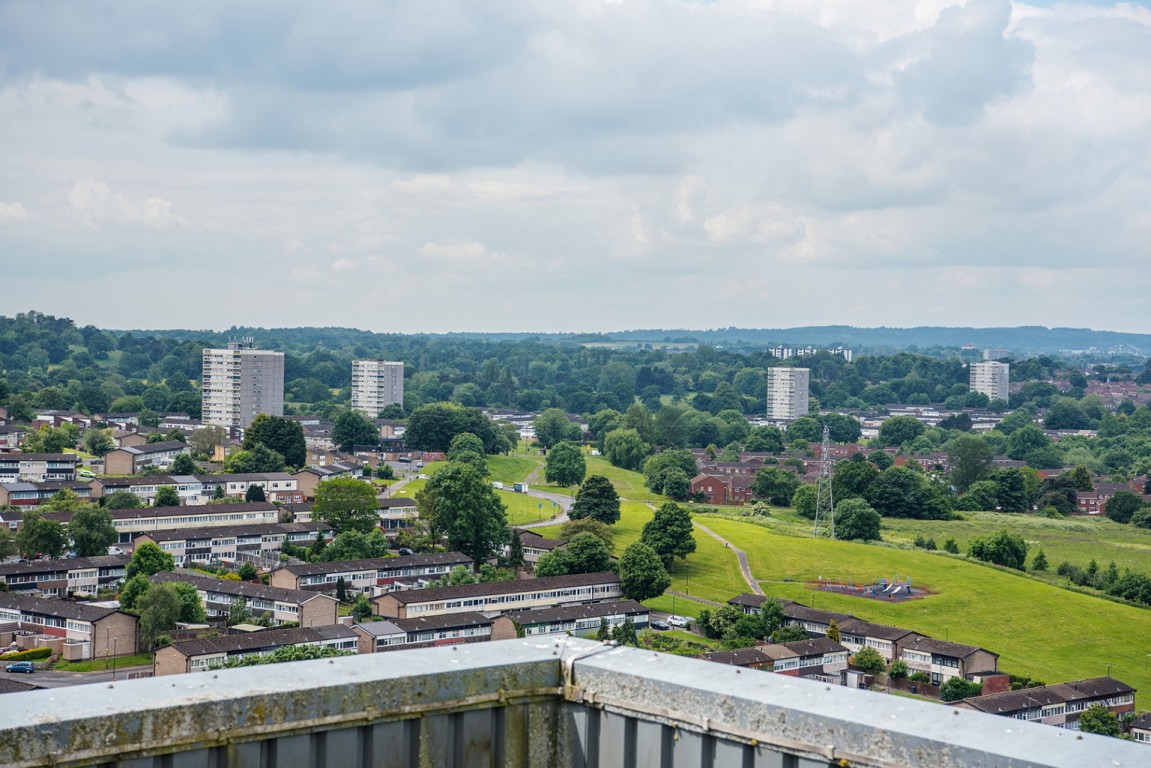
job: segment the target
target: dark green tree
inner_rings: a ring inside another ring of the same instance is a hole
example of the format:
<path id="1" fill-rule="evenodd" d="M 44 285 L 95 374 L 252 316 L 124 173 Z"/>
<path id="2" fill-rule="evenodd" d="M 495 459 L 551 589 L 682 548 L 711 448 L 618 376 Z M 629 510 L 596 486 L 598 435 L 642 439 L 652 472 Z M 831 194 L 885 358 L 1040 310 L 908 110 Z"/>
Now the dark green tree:
<path id="1" fill-rule="evenodd" d="M 1086 709 L 1081 715 L 1079 721 L 1079 731 L 1114 737 L 1119 737 L 1122 732 L 1122 727 L 1117 717 L 1107 708 L 1098 704 L 1094 704 Z"/>
<path id="2" fill-rule="evenodd" d="M 332 440 L 342 452 L 351 452 L 355 445 L 376 446 L 380 441 L 380 432 L 372 421 L 356 411 L 344 411 L 335 420 L 332 431 Z"/>
<path id="3" fill-rule="evenodd" d="M 121 607 L 126 610 L 134 610 L 140 596 L 147 592 L 151 585 L 151 583 L 147 576 L 142 574 L 137 574 L 126 581 L 121 588 L 118 597 Z"/>
<path id="4" fill-rule="evenodd" d="M 1104 511 L 1107 517 L 1115 522 L 1125 524 L 1130 522 L 1134 514 L 1143 507 L 1142 499 L 1137 495 L 1127 490 L 1119 490 L 1106 502 Z"/>
<path id="5" fill-rule="evenodd" d="M 449 461 L 458 460 L 459 455 L 466 452 L 477 454 L 482 457 L 485 452 L 485 447 L 483 441 L 475 434 L 468 432 L 464 432 L 454 436 L 451 441 L 446 456 Z"/>
<path id="6" fill-rule="evenodd" d="M 506 509 L 490 485 L 476 469 L 464 464 L 450 463 L 430 478 L 425 487 L 416 496 L 420 517 L 426 522 L 434 540 L 445 534 L 450 549 L 469 555 L 477 564 L 486 561 L 496 549 L 501 547 L 506 537 Z"/>
<path id="7" fill-rule="evenodd" d="M 173 507 L 182 505 L 178 490 L 175 486 L 164 486 L 159 486 L 154 500 L 153 506 L 158 507 Z"/>
<path id="8" fill-rule="evenodd" d="M 1023 571 L 1025 567 L 1028 545 L 1020 536 L 1011 533 L 1004 528 L 994 533 L 983 536 L 973 537 L 968 543 L 968 554 L 977 559 Z"/>
<path id="9" fill-rule="evenodd" d="M 249 450 L 241 450 L 232 454 L 225 463 L 225 469 L 228 473 L 239 474 L 266 473 L 283 471 L 285 467 L 285 462 L 282 455 L 261 443 L 257 443 Z"/>
<path id="10" fill-rule="evenodd" d="M 1039 548 L 1034 557 L 1032 563 L 1032 570 L 1036 572 L 1046 571 L 1048 568 L 1048 564 L 1046 556 L 1043 550 Z"/>
<path id="11" fill-rule="evenodd" d="M 545 468 L 545 478 L 547 482 L 566 487 L 581 483 L 586 473 L 586 462 L 579 446 L 571 442 L 561 442 L 554 445 L 547 453 Z"/>
<path id="12" fill-rule="evenodd" d="M 670 567 L 675 557 L 683 558 L 696 550 L 696 546 L 690 514 L 685 508 L 673 503 L 664 503 L 655 513 L 652 519 L 645 523 L 641 535 L 641 540 L 659 554 L 666 566 Z"/>
<path id="13" fill-rule="evenodd" d="M 333 527 L 336 532 L 358 531 L 366 534 L 377 528 L 379 524 L 378 510 L 379 506 L 375 488 L 369 483 L 355 478 L 338 478 L 321 482 L 316 489 L 316 496 L 313 511 L 315 516 Z"/>
<path id="14" fill-rule="evenodd" d="M 298 422 L 285 418 L 259 413 L 244 431 L 243 449 L 251 451 L 258 443 L 280 454 L 287 465 L 298 469 L 306 464 L 307 450 L 302 425 Z"/>
<path id="15" fill-rule="evenodd" d="M 943 702 L 952 702 L 980 695 L 982 691 L 982 684 L 968 681 L 960 677 L 952 677 L 943 683 L 940 689 L 940 697 Z"/>
<path id="16" fill-rule="evenodd" d="M 605 543 L 593 534 L 589 533 L 581 533 L 567 543 L 566 550 L 570 573 L 592 573 L 610 570 L 612 563 L 610 551 Z"/>
<path id="17" fill-rule="evenodd" d="M 947 443 L 947 451 L 951 472 L 951 480 L 958 492 L 963 493 L 974 483 L 985 478 L 990 472 L 993 466 L 994 451 L 988 443 L 980 437 L 964 433 Z"/>
<path id="18" fill-rule="evenodd" d="M 844 499 L 835 505 L 835 528 L 836 538 L 848 541 L 880 541 L 881 516 L 860 497 Z"/>
<path id="19" fill-rule="evenodd" d="M 113 524 L 113 517 L 107 509 L 96 507 L 86 507 L 75 511 L 67 526 L 67 532 L 72 541 L 77 556 L 86 557 L 106 555 L 109 547 L 117 542 L 118 534 Z"/>
<path id="20" fill-rule="evenodd" d="M 664 493 L 668 477 L 677 471 L 686 476 L 689 480 L 698 473 L 698 466 L 693 454 L 689 451 L 684 449 L 675 449 L 664 451 L 649 458 L 643 463 L 643 472 L 646 486 L 655 493 Z"/>
<path id="21" fill-rule="evenodd" d="M 570 559 L 565 549 L 556 549 L 540 555 L 535 565 L 534 572 L 537 577 L 548 577 L 568 575 L 572 573 Z"/>
<path id="22" fill-rule="evenodd" d="M 174 571 L 176 562 L 171 554 L 162 550 L 158 545 L 152 542 L 145 542 L 136 547 L 126 569 L 126 575 L 129 580 L 136 575 L 151 576 L 161 572 Z"/>
<path id="23" fill-rule="evenodd" d="M 142 506 L 139 497 L 127 490 L 117 490 L 103 497 L 103 507 L 110 510 L 138 508 Z"/>
<path id="24" fill-rule="evenodd" d="M 852 660 L 852 665 L 863 672 L 874 675 L 884 671 L 887 666 L 883 658 L 874 648 L 867 646 L 856 653 Z"/>
<path id="25" fill-rule="evenodd" d="M 549 408 L 542 412 L 535 420 L 533 424 L 537 441 L 544 449 L 549 449 L 562 442 L 580 440 L 579 427 L 571 422 L 563 410 L 556 408 Z"/>
<path id="26" fill-rule="evenodd" d="M 258 576 L 258 571 L 252 562 L 244 562 L 237 572 L 241 580 L 246 581 L 254 581 Z"/>
<path id="27" fill-rule="evenodd" d="M 339 602 L 346 603 L 348 599 L 346 584 L 346 580 L 343 576 L 339 576 L 337 580 L 336 589 L 336 597 Z"/>
<path id="28" fill-rule="evenodd" d="M 139 613 L 139 630 L 141 643 L 145 649 L 153 649 L 161 635 L 174 629 L 184 609 L 184 604 L 175 584 L 167 582 L 152 585 L 135 603 Z"/>
<path id="29" fill-rule="evenodd" d="M 641 438 L 636 429 L 621 429 L 612 430 L 605 436 L 603 454 L 612 465 L 626 469 L 637 469 L 642 465 L 650 447 Z"/>
<path id="30" fill-rule="evenodd" d="M 626 598 L 639 601 L 646 600 L 661 596 L 671 584 L 671 580 L 659 555 L 655 550 L 641 541 L 632 544 L 625 549 L 619 563 L 619 571 L 622 591 Z"/>
<path id="31" fill-rule="evenodd" d="M 181 609 L 178 621 L 192 623 L 203 623 L 207 620 L 206 612 L 199 597 L 199 593 L 195 585 L 178 582 L 172 582 L 180 599 Z"/>
<path id="32" fill-rule="evenodd" d="M 266 495 L 262 486 L 253 483 L 249 485 L 245 492 L 245 502 L 251 503 L 262 502 L 266 502 Z"/>
<path id="33" fill-rule="evenodd" d="M 40 513 L 33 509 L 23 513 L 23 524 L 16 538 L 17 546 L 21 552 L 28 556 L 43 555 L 49 557 L 59 557 L 66 549 L 68 541 L 64 526 L 58 522 L 43 518 Z"/>
<path id="34" fill-rule="evenodd" d="M 800 483 L 798 475 L 794 472 L 787 471 L 776 467 L 767 466 L 759 469 L 750 488 L 754 496 L 776 506 L 785 506 L 789 504 Z"/>
<path id="35" fill-rule="evenodd" d="M 201 474 L 201 470 L 196 464 L 190 454 L 184 453 L 177 455 L 168 469 L 168 474 L 177 476 Z"/>
<path id="36" fill-rule="evenodd" d="M 607 525 L 614 525 L 620 519 L 620 497 L 611 483 L 604 475 L 589 475 L 583 482 L 568 513 L 569 519 L 575 520 L 591 518 Z"/>
<path id="37" fill-rule="evenodd" d="M 881 423 L 877 440 L 878 446 L 898 446 L 909 444 L 925 432 L 925 425 L 917 419 L 911 416 L 896 416 L 887 419 Z"/>

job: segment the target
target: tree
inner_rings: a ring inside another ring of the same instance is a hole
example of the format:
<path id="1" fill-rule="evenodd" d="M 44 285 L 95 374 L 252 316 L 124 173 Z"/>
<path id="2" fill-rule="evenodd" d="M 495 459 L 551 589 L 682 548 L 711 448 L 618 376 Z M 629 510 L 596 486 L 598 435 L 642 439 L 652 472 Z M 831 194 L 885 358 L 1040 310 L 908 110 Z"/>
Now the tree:
<path id="1" fill-rule="evenodd" d="M 606 617 L 602 617 L 596 634 L 596 640 L 602 642 L 609 640 L 611 637 L 611 628 Z"/>
<path id="2" fill-rule="evenodd" d="M 17 536 L 17 546 L 22 553 L 29 556 L 42 555 L 49 557 L 59 557 L 65 550 L 68 542 L 64 527 L 58 522 L 45 519 L 36 510 L 29 510 L 23 514 L 23 524 Z"/>
<path id="3" fill-rule="evenodd" d="M 957 701 L 968 698 L 980 695 L 982 691 L 982 684 L 968 681 L 960 677 L 953 677 L 946 680 L 940 688 L 940 697 L 942 701 L 947 702 Z"/>
<path id="4" fill-rule="evenodd" d="M 968 554 L 978 559 L 1022 571 L 1025 567 L 1028 545 L 1020 536 L 1011 533 L 1004 528 L 992 534 L 972 538 L 968 545 Z"/>
<path id="5" fill-rule="evenodd" d="M 609 432 L 604 439 L 604 455 L 612 465 L 625 469 L 638 470 L 649 450 L 649 446 L 643 441 L 636 430 L 620 428 Z"/>
<path id="6" fill-rule="evenodd" d="M 589 518 L 607 525 L 613 525 L 620 520 L 620 497 L 611 482 L 604 475 L 589 475 L 583 482 L 568 513 L 569 519 L 574 520 Z"/>
<path id="7" fill-rule="evenodd" d="M 180 506 L 181 500 L 177 489 L 173 486 L 159 486 L 154 501 L 154 507 L 171 507 Z"/>
<path id="8" fill-rule="evenodd" d="M 1137 495 L 1127 490 L 1119 490 L 1106 502 L 1104 512 L 1108 518 L 1118 523 L 1128 524 L 1135 513 L 1143 507 L 1142 499 Z"/>
<path id="9" fill-rule="evenodd" d="M 514 528 L 509 528 L 508 533 L 508 540 L 509 544 L 508 551 L 507 564 L 510 568 L 517 569 L 524 567 L 526 563 L 524 550 L 522 540 L 518 530 Z"/>
<path id="10" fill-rule="evenodd" d="M 316 556 L 314 560 L 329 562 L 378 558 L 386 556 L 388 547 L 387 538 L 379 528 L 374 528 L 370 533 L 366 534 L 358 530 L 349 530 L 339 534 Z"/>
<path id="11" fill-rule="evenodd" d="M 169 553 L 164 551 L 156 544 L 152 542 L 145 542 L 136 547 L 126 569 L 126 577 L 131 580 L 135 575 L 151 576 L 161 572 L 173 571 L 175 567 L 174 557 Z"/>
<path id="12" fill-rule="evenodd" d="M 1122 730 L 1121 725 L 1116 715 L 1102 705 L 1094 704 L 1087 708 L 1081 715 L 1079 721 L 1079 731 L 1114 737 L 1120 737 Z"/>
<path id="13" fill-rule="evenodd" d="M 357 411 L 344 411 L 335 420 L 332 431 L 332 440 L 342 452 L 351 452 L 355 445 L 377 446 L 380 441 L 380 432 L 373 422 Z"/>
<path id="14" fill-rule="evenodd" d="M 306 464 L 307 450 L 302 425 L 298 422 L 260 412 L 244 431 L 243 449 L 251 451 L 256 445 L 263 445 L 281 455 L 285 463 L 294 468 L 301 468 Z"/>
<path id="15" fill-rule="evenodd" d="M 639 601 L 646 600 L 661 596 L 671 584 L 671 580 L 658 553 L 644 542 L 640 541 L 632 544 L 625 549 L 619 563 L 619 571 L 622 591 L 626 598 Z"/>
<path id="16" fill-rule="evenodd" d="M 751 492 L 755 497 L 777 506 L 784 506 L 788 505 L 800 483 L 797 473 L 774 467 L 767 466 L 760 469 L 750 487 Z"/>
<path id="17" fill-rule="evenodd" d="M 347 594 L 346 581 L 343 576 L 339 576 L 337 580 L 336 589 L 336 599 L 342 603 L 347 603 Z"/>
<path id="18" fill-rule="evenodd" d="M 611 570 L 612 563 L 610 550 L 604 542 L 593 534 L 589 533 L 581 533 L 568 542 L 566 547 L 569 573 L 593 573 Z"/>
<path id="19" fill-rule="evenodd" d="M 1060 398 L 1051 404 L 1046 413 L 1044 420 L 1044 428 L 1052 430 L 1072 430 L 1089 429 L 1091 425 L 1091 420 L 1075 400 L 1068 398 Z"/>
<path id="20" fill-rule="evenodd" d="M 490 485 L 476 469 L 466 464 L 450 463 L 430 478 L 425 487 L 416 496 L 420 516 L 428 525 L 434 541 L 446 534 L 449 548 L 467 554 L 478 564 L 488 559 L 494 550 L 502 546 L 506 536 L 506 509 Z"/>
<path id="21" fill-rule="evenodd" d="M 176 456 L 168 470 L 170 475 L 193 475 L 202 473 L 200 469 L 189 454 L 181 453 Z"/>
<path id="22" fill-rule="evenodd" d="M 226 434 L 222 427 L 212 425 L 195 429 L 189 439 L 189 444 L 194 454 L 211 457 L 217 446 L 221 446 L 226 438 Z"/>
<path id="23" fill-rule="evenodd" d="M 379 519 L 377 511 L 379 507 L 375 489 L 370 483 L 354 478 L 337 478 L 321 482 L 316 489 L 316 496 L 313 510 L 315 516 L 332 526 L 336 532 L 358 531 L 365 534 L 378 527 Z"/>
<path id="24" fill-rule="evenodd" d="M 87 557 L 107 554 L 108 548 L 118 540 L 118 534 L 113 524 L 113 517 L 107 509 L 96 507 L 87 507 L 76 511 L 67 526 L 67 531 L 77 555 L 81 557 Z"/>
<path id="25" fill-rule="evenodd" d="M 647 459 L 643 466 L 643 472 L 645 479 L 645 486 L 655 493 L 664 493 L 668 478 L 678 472 L 689 478 L 694 477 L 698 472 L 698 466 L 694 456 L 690 451 L 683 449 L 674 449 L 664 451 Z"/>
<path id="26" fill-rule="evenodd" d="M 897 517 L 919 519 L 946 519 L 950 514 L 950 502 L 946 500 L 941 488 L 937 488 L 929 479 L 907 467 L 892 466 L 880 473 L 868 489 L 867 500 L 875 510 L 885 517 Z"/>
<path id="27" fill-rule="evenodd" d="M 448 461 L 452 461 L 459 460 L 460 454 L 467 452 L 477 454 L 482 457 L 485 452 L 485 447 L 483 441 L 475 434 L 468 432 L 464 432 L 453 437 L 446 455 Z"/>
<path id="28" fill-rule="evenodd" d="M 627 645 L 638 646 L 638 639 L 634 624 L 631 618 L 626 618 L 622 624 L 618 625 L 612 629 L 612 640 L 621 645 Z"/>
<path id="29" fill-rule="evenodd" d="M 645 523 L 641 535 L 641 541 L 658 553 L 668 567 L 672 564 L 674 557 L 685 557 L 696 550 L 696 546 L 690 514 L 685 508 L 673 503 L 665 503 L 655 513 L 652 519 Z"/>
<path id="30" fill-rule="evenodd" d="M 1048 564 L 1046 556 L 1043 550 L 1039 548 L 1034 557 L 1032 563 L 1032 570 L 1036 572 L 1046 571 L 1048 568 Z"/>
<path id="31" fill-rule="evenodd" d="M 994 453 L 990 445 L 979 436 L 964 434 L 950 441 L 947 446 L 948 459 L 951 469 L 951 482 L 961 494 L 975 482 L 983 479 L 992 470 Z"/>
<path id="32" fill-rule="evenodd" d="M 395 478 L 393 467 L 385 461 L 380 461 L 375 471 L 375 478 L 383 480 L 394 480 Z"/>
<path id="33" fill-rule="evenodd" d="M 834 619 L 830 620 L 828 630 L 826 636 L 828 639 L 838 643 L 841 638 L 841 633 L 837 623 Z"/>
<path id="34" fill-rule="evenodd" d="M 1041 428 L 1032 424 L 1028 424 L 1017 429 L 1009 435 L 1007 443 L 1007 456 L 1014 460 L 1026 460 L 1027 456 L 1034 451 L 1050 447 L 1050 441 Z"/>
<path id="35" fill-rule="evenodd" d="M 202 623 L 206 621 L 207 616 L 200 599 L 198 590 L 194 585 L 180 582 L 172 582 L 179 597 L 181 605 L 181 610 L 178 618 L 179 622 Z"/>
<path id="36" fill-rule="evenodd" d="M 241 580 L 246 581 L 254 581 L 258 576 L 258 572 L 255 566 L 252 562 L 244 562 L 238 570 L 237 573 Z"/>
<path id="37" fill-rule="evenodd" d="M 545 468 L 545 478 L 547 482 L 552 483 L 565 487 L 578 484 L 582 481 L 586 473 L 586 462 L 580 449 L 576 444 L 569 442 L 561 442 L 554 445 L 547 453 Z"/>
<path id="38" fill-rule="evenodd" d="M 752 429 L 747 438 L 744 445 L 745 450 L 752 452 L 782 453 L 785 449 L 783 433 L 775 426 L 757 426 Z"/>
<path id="39" fill-rule="evenodd" d="M 798 487 L 792 497 L 791 504 L 794 508 L 799 516 L 808 519 L 814 519 L 817 502 L 818 489 L 816 485 L 812 484 L 803 484 Z"/>
<path id="40" fill-rule="evenodd" d="M 127 490 L 117 490 L 103 497 L 103 507 L 110 510 L 140 508 L 142 505 L 138 496 Z"/>
<path id="41" fill-rule="evenodd" d="M 910 416 L 896 416 L 885 420 L 881 424 L 877 439 L 879 446 L 899 446 L 910 443 L 923 434 L 926 428 L 924 424 L 914 417 Z"/>
<path id="42" fill-rule="evenodd" d="M 878 475 L 879 470 L 866 459 L 860 452 L 848 459 L 839 461 L 835 466 L 832 478 L 832 485 L 835 499 L 842 500 L 855 496 L 865 496 L 871 484 Z"/>
<path id="43" fill-rule="evenodd" d="M 835 526 L 836 538 L 848 541 L 880 541 L 881 517 L 865 500 L 858 498 L 848 498 L 837 503 L 835 507 Z"/>
<path id="44" fill-rule="evenodd" d="M 245 600 L 238 597 L 231 601 L 228 612 L 227 625 L 232 626 L 249 623 L 254 619 L 253 615 Z"/>
<path id="45" fill-rule="evenodd" d="M 1005 468 L 994 471 L 990 476 L 990 480 L 995 483 L 995 493 L 996 503 L 1000 511 L 1007 512 L 1023 512 L 1029 510 L 1031 496 L 1027 488 L 1027 479 L 1022 470 L 1015 468 Z"/>
<path id="46" fill-rule="evenodd" d="M 906 662 L 901 659 L 897 659 L 891 662 L 889 670 L 889 676 L 893 679 L 903 679 L 907 677 L 910 670 Z"/>
<path id="47" fill-rule="evenodd" d="M 533 424 L 537 442 L 545 449 L 550 449 L 562 442 L 580 440 L 579 427 L 571 422 L 563 410 L 556 408 L 549 408 L 542 412 L 535 420 Z"/>
<path id="48" fill-rule="evenodd" d="M 611 528 L 599 521 L 591 518 L 583 518 L 576 520 L 571 520 L 561 526 L 560 537 L 565 540 L 570 540 L 581 533 L 591 533 L 599 538 L 611 549 L 614 537 Z"/>
<path id="49" fill-rule="evenodd" d="M 561 548 L 542 554 L 538 559 L 534 568 L 534 572 L 537 577 L 548 577 L 568 575 L 571 571 L 571 564 L 566 550 Z"/>
<path id="50" fill-rule="evenodd" d="M 1086 492 L 1091 492 L 1095 490 L 1091 472 L 1089 468 L 1083 464 L 1079 464 L 1066 475 L 1073 484 L 1077 491 Z"/>
<path id="51" fill-rule="evenodd" d="M 261 443 L 257 443 L 249 450 L 241 450 L 232 454 L 225 463 L 225 469 L 228 473 L 237 474 L 247 474 L 277 472 L 285 470 L 285 463 L 282 455 Z"/>
<path id="52" fill-rule="evenodd" d="M 771 634 L 770 641 L 774 644 L 800 641 L 809 639 L 808 633 L 803 627 L 795 625 L 786 625 L 778 628 Z"/>
<path id="53" fill-rule="evenodd" d="M 410 450 L 437 451 L 447 452 L 454 436 L 464 432 L 475 434 L 484 442 L 484 454 L 493 454 L 507 450 L 509 443 L 502 429 L 496 427 L 478 408 L 466 408 L 450 403 L 436 402 L 422 405 L 416 408 L 409 417 L 404 435 L 405 444 Z"/>
<path id="54" fill-rule="evenodd" d="M 253 483 L 246 488 L 244 500 L 248 503 L 266 502 L 266 495 L 263 487 L 257 484 Z"/>
<path id="55" fill-rule="evenodd" d="M 110 429 L 89 428 L 83 431 L 82 436 L 82 442 L 86 451 L 97 456 L 102 456 L 116 447 L 112 437 Z"/>
<path id="56" fill-rule="evenodd" d="M 121 607 L 126 610 L 134 610 L 139 599 L 150 588 L 151 583 L 147 576 L 142 574 L 139 574 L 128 579 L 122 586 L 118 597 Z"/>
<path id="57" fill-rule="evenodd" d="M 864 672 L 870 674 L 877 674 L 885 670 L 886 664 L 882 656 L 873 647 L 867 646 L 856 653 L 852 661 L 852 665 Z"/>
<path id="58" fill-rule="evenodd" d="M 371 618 L 373 612 L 371 603 L 365 594 L 361 593 L 356 596 L 355 602 L 352 607 L 352 614 L 356 622 L 364 622 Z"/>
<path id="59" fill-rule="evenodd" d="M 184 609 L 184 604 L 174 583 L 168 582 L 153 584 L 136 602 L 140 616 L 138 625 L 141 639 L 145 648 L 152 650 L 161 635 L 175 628 Z"/>

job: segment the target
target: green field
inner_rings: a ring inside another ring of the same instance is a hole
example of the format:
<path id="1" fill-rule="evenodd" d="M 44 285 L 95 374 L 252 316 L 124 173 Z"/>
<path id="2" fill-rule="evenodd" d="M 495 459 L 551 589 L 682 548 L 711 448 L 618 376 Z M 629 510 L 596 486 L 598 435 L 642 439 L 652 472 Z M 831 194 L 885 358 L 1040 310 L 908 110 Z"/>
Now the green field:
<path id="1" fill-rule="evenodd" d="M 1151 678 L 1146 637 L 1151 633 L 1151 611 L 1069 591 L 1022 576 L 954 558 L 921 551 L 910 551 L 827 540 L 774 535 L 761 526 L 720 517 L 703 517 L 701 522 L 746 551 L 754 574 L 769 594 L 852 614 L 870 621 L 897 625 L 937 637 L 980 646 L 1001 654 L 1000 669 L 1052 682 L 1107 675 L 1109 663 L 1112 675 L 1140 689 L 1139 706 L 1151 706 Z M 881 577 L 911 577 L 913 583 L 936 592 L 926 599 L 895 604 L 808 590 L 796 583 L 821 577 L 868 582 Z"/>
<path id="2" fill-rule="evenodd" d="M 52 668 L 56 671 L 85 672 L 108 671 L 112 670 L 112 661 L 105 658 L 71 662 L 60 659 Z M 133 655 L 116 657 L 115 662 L 117 669 L 134 666 L 150 666 L 154 663 L 151 652 Z"/>
<path id="3" fill-rule="evenodd" d="M 494 482 L 501 482 L 505 484 L 512 484 L 526 480 L 529 476 L 538 466 L 542 466 L 542 459 L 525 456 L 511 456 L 494 455 L 486 457 L 489 470 L 489 479 Z"/>
<path id="4" fill-rule="evenodd" d="M 598 474 L 608 478 L 622 498 L 640 501 L 646 501 L 658 504 L 667 501 L 665 497 L 653 493 L 644 486 L 644 479 L 642 473 L 623 469 L 613 466 L 603 456 L 593 456 L 587 455 L 586 460 L 588 475 Z"/>
<path id="5" fill-rule="evenodd" d="M 548 520 L 560 511 L 551 501 L 537 498 L 507 490 L 496 490 L 497 495 L 507 508 L 508 524 L 513 525 L 520 525 Z"/>

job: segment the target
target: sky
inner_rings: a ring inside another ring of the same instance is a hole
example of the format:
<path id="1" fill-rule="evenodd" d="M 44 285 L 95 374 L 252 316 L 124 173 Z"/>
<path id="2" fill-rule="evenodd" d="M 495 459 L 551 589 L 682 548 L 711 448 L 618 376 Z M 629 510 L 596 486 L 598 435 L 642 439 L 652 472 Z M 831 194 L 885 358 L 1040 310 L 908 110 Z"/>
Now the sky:
<path id="1" fill-rule="evenodd" d="M 1069 326 L 1151 333 L 1151 8 L 1145 3 L 910 0 L 464 0 L 95 2 L 0 1 L 0 315 L 34 309 L 109 328 L 344 326 L 387 332 L 530 331 L 849 325 Z"/>

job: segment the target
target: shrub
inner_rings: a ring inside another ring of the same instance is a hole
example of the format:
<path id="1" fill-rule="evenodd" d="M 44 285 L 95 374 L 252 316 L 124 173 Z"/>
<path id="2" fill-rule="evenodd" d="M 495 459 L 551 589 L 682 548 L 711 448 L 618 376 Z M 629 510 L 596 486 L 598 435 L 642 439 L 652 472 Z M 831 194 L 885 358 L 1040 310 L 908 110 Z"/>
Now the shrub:
<path id="1" fill-rule="evenodd" d="M 0 661 L 28 661 L 43 660 L 49 658 L 52 654 L 51 649 L 45 647 L 13 652 L 0 655 Z"/>

